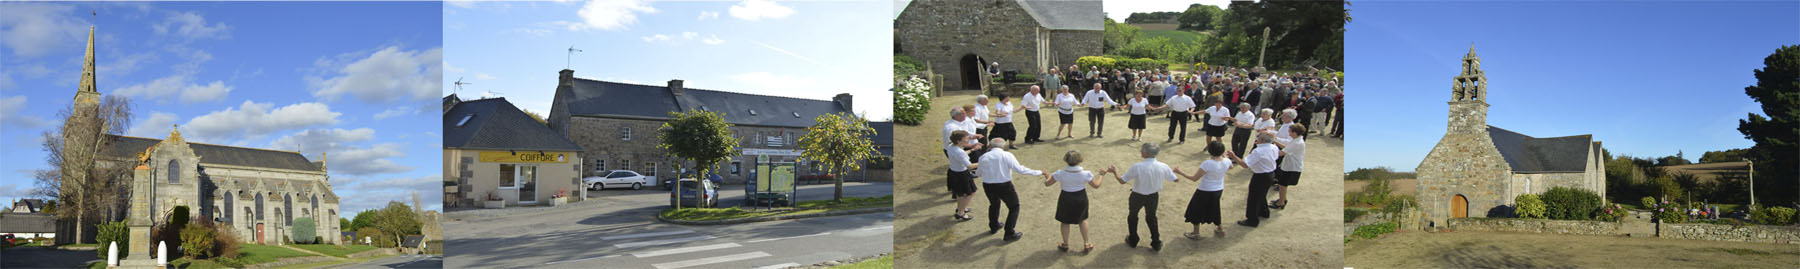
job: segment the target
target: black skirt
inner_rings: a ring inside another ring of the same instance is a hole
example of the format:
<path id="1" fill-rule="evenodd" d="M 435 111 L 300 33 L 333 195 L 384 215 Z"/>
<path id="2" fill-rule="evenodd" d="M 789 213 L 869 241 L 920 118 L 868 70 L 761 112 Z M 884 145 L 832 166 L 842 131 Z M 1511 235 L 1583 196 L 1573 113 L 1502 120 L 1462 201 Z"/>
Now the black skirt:
<path id="1" fill-rule="evenodd" d="M 1073 113 L 1069 113 L 1065 114 L 1059 112 L 1059 123 L 1062 124 L 1072 124 L 1074 118 Z"/>
<path id="2" fill-rule="evenodd" d="M 1088 218 L 1088 200 L 1085 190 L 1073 192 L 1062 192 L 1059 196 L 1055 219 L 1064 224 L 1079 224 Z"/>
<path id="3" fill-rule="evenodd" d="M 1293 186 L 1297 184 L 1302 172 L 1286 171 L 1277 170 L 1275 173 L 1277 184 L 1284 186 Z"/>
<path id="4" fill-rule="evenodd" d="M 955 198 L 956 197 L 967 196 L 973 194 L 977 188 L 973 180 L 973 171 L 961 171 L 963 172 L 952 171 L 947 169 L 947 182 L 948 188 Z"/>
<path id="5" fill-rule="evenodd" d="M 1146 129 L 1146 115 L 1138 114 L 1132 114 L 1129 119 L 1128 128 L 1131 129 Z"/>
<path id="6" fill-rule="evenodd" d="M 1220 202 L 1222 191 L 1199 191 L 1197 190 L 1191 198 L 1185 213 L 1185 219 L 1187 223 L 1200 224 L 1221 224 L 1220 209 Z"/>
<path id="7" fill-rule="evenodd" d="M 1207 136 L 1216 137 L 1220 137 L 1224 136 L 1225 130 L 1227 129 L 1225 125 L 1211 125 L 1209 124 L 1204 127 L 1205 133 L 1206 131 Z"/>

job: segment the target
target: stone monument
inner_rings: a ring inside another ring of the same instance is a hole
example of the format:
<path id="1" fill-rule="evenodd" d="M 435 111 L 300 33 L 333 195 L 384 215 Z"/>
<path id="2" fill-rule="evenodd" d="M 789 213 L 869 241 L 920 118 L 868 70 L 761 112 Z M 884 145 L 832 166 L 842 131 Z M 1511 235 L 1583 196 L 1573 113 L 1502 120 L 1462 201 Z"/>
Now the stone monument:
<path id="1" fill-rule="evenodd" d="M 125 268 L 159 268 L 155 260 L 151 258 L 150 252 L 151 240 L 150 235 L 152 223 L 154 191 L 150 168 L 146 165 L 138 165 L 133 170 L 130 185 L 130 207 L 127 212 L 127 223 L 129 235 L 126 258 L 120 261 L 119 266 Z"/>

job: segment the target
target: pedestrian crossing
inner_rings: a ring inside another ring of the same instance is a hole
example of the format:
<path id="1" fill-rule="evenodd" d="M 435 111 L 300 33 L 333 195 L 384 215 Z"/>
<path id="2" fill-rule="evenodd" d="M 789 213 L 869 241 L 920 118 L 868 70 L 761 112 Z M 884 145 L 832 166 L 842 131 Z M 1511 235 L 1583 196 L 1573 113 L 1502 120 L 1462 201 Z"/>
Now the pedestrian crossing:
<path id="1" fill-rule="evenodd" d="M 609 244 L 615 248 L 596 250 L 599 255 L 547 262 L 548 267 L 574 267 L 595 266 L 613 268 L 638 268 L 647 267 L 661 269 L 738 267 L 767 268 L 786 268 L 825 260 L 814 261 L 809 259 L 834 259 L 820 256 L 817 250 L 801 254 L 789 253 L 796 243 L 813 244 L 814 241 L 831 240 L 823 237 L 832 236 L 853 238 L 891 233 L 893 225 L 878 225 L 874 226 L 772 237 L 745 240 L 693 230 L 661 230 L 609 235 L 597 237 L 604 244 Z M 827 253 L 838 250 L 826 249 Z"/>

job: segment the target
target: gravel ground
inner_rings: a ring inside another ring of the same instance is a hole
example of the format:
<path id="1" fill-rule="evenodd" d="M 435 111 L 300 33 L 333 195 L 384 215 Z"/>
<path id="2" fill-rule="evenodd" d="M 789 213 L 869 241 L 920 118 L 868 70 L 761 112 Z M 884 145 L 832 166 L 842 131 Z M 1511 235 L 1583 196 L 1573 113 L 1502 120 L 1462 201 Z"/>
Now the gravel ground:
<path id="1" fill-rule="evenodd" d="M 1629 268 L 1800 268 L 1800 248 L 1786 244 L 1779 244 L 1620 237 L 1486 232 L 1399 232 L 1368 240 L 1357 240 L 1347 244 L 1345 266 L 1361 268 L 1531 268 L 1548 267 L 1563 268 L 1586 267 Z"/>
<path id="2" fill-rule="evenodd" d="M 999 235 L 987 235 L 987 202 L 978 192 L 973 204 L 975 220 L 957 223 L 950 217 L 954 204 L 945 186 L 943 172 L 946 164 L 939 146 L 941 124 L 948 119 L 947 107 L 975 102 L 972 94 L 937 98 L 925 125 L 898 127 L 896 170 L 896 266 L 933 268 L 956 267 L 1341 267 L 1343 262 L 1342 205 L 1343 196 L 1342 141 L 1316 135 L 1308 140 L 1308 155 L 1301 183 L 1290 190 L 1290 207 L 1277 211 L 1257 229 L 1231 224 L 1241 218 L 1250 174 L 1247 169 L 1235 168 L 1227 176 L 1221 206 L 1227 236 L 1215 239 L 1210 224 L 1202 226 L 1202 239 L 1192 241 L 1181 236 L 1193 228 L 1181 218 L 1198 183 L 1186 180 L 1166 185 L 1159 202 L 1159 223 L 1165 245 L 1161 253 L 1149 251 L 1147 228 L 1139 226 L 1144 241 L 1136 249 L 1125 247 L 1128 187 L 1106 178 L 1101 189 L 1089 191 L 1091 242 L 1097 247 L 1090 253 L 1058 252 L 1060 225 L 1053 219 L 1058 188 L 1042 186 L 1043 177 L 1014 176 L 1021 203 L 1020 230 L 1026 234 L 1023 240 L 1007 243 Z M 1122 170 L 1141 159 L 1126 127 L 1128 116 L 1125 112 L 1110 112 L 1104 138 L 1085 138 L 1086 126 L 1083 110 L 1075 121 L 1076 138 L 1053 140 L 1013 150 L 1023 164 L 1036 169 L 1060 169 L 1062 153 L 1070 149 L 1083 150 L 1089 171 L 1112 165 Z M 1190 123 L 1189 144 L 1165 143 L 1159 160 L 1194 172 L 1204 158 L 1204 140 L 1199 123 Z M 1159 143 L 1166 138 L 1167 119 L 1152 116 L 1145 132 L 1145 141 Z M 1055 111 L 1045 110 L 1045 138 L 1054 136 Z M 1077 247 L 1082 243 L 1077 229 L 1071 226 L 1071 245 Z M 1025 133 L 1024 115 L 1018 115 L 1020 137 Z"/>

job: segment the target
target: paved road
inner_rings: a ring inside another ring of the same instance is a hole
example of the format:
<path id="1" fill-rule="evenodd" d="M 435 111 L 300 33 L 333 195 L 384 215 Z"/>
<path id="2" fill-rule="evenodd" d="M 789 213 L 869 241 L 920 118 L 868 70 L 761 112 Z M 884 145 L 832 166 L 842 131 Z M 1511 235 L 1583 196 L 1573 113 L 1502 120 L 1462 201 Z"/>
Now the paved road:
<path id="1" fill-rule="evenodd" d="M 94 250 L 63 250 L 47 247 L 15 247 L 0 250 L 0 268 L 73 268 L 82 267 L 90 262 L 99 260 Z"/>
<path id="2" fill-rule="evenodd" d="M 792 266 L 888 253 L 892 251 L 893 214 L 880 213 L 714 226 L 690 226 L 667 224 L 655 221 L 653 215 L 668 207 L 668 193 L 659 189 L 641 190 L 612 190 L 590 193 L 589 201 L 546 210 L 525 211 L 515 214 L 485 212 L 460 216 L 456 211 L 445 224 L 446 268 L 532 267 L 599 268 L 647 268 L 668 269 L 692 267 L 710 268 L 737 267 Z M 891 183 L 845 183 L 846 196 L 883 196 L 892 193 Z M 801 186 L 800 199 L 829 199 L 833 193 L 830 185 Z M 742 199 L 741 186 L 728 186 L 721 193 L 721 206 L 728 206 Z"/>
<path id="3" fill-rule="evenodd" d="M 367 268 L 371 269 L 376 268 L 443 268 L 443 257 L 440 255 L 398 255 L 389 257 L 372 260 L 361 263 L 338 266 L 333 268 L 338 268 L 361 269 Z"/>

